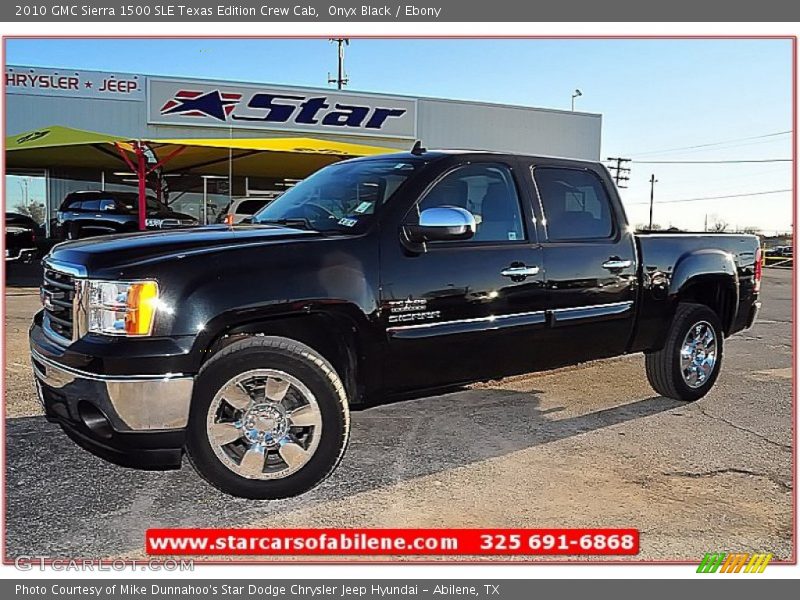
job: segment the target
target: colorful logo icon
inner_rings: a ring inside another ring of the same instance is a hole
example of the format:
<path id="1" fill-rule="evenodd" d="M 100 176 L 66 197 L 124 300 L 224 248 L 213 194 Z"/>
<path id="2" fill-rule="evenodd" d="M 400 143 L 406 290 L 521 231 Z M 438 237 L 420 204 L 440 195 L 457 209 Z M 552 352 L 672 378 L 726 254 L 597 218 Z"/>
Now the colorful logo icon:
<path id="1" fill-rule="evenodd" d="M 699 565 L 696 572 L 699 573 L 737 573 L 741 572 L 748 573 L 763 573 L 773 556 L 772 554 L 762 553 L 723 553 L 706 553 Z"/>
<path id="2" fill-rule="evenodd" d="M 200 91 L 180 90 L 175 94 L 174 98 L 166 102 L 161 109 L 161 115 L 178 114 L 197 117 L 212 117 L 224 122 L 234 109 L 236 104 L 241 100 L 242 95 L 235 93 L 226 93 L 215 90 L 205 93 Z"/>

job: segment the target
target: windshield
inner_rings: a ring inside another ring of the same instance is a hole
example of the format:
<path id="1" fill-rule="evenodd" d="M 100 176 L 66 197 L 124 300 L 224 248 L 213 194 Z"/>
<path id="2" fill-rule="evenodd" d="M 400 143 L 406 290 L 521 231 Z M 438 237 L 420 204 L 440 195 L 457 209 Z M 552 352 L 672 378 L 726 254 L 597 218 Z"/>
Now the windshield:
<path id="1" fill-rule="evenodd" d="M 290 189 L 258 213 L 252 220 L 256 223 L 266 224 L 270 223 L 287 224 L 325 232 L 337 232 L 354 233 L 362 231 L 372 219 L 375 213 L 413 173 L 421 165 L 421 161 L 407 160 L 377 159 L 334 164 L 319 171 Z"/>

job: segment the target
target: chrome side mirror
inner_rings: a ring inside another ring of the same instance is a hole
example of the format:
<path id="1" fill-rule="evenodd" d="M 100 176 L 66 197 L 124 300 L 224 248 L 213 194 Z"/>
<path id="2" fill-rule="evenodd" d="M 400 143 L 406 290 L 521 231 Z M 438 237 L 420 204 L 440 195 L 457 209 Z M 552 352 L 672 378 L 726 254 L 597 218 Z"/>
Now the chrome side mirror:
<path id="1" fill-rule="evenodd" d="M 406 225 L 404 229 L 409 240 L 416 243 L 435 241 L 465 240 L 473 237 L 476 231 L 476 224 L 474 216 L 468 211 L 460 207 L 446 206 L 425 209 L 420 215 L 418 224 Z"/>

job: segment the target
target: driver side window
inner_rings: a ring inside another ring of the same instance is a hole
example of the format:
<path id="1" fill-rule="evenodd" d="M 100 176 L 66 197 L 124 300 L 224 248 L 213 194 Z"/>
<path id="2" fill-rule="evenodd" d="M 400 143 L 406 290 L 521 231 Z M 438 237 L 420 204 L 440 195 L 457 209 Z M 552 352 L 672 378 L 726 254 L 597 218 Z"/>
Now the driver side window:
<path id="1" fill-rule="evenodd" d="M 106 212 L 112 212 L 117 210 L 117 205 L 113 199 L 106 198 L 100 200 L 99 210 Z"/>
<path id="2" fill-rule="evenodd" d="M 430 208 L 447 206 L 462 208 L 473 214 L 477 225 L 476 232 L 470 241 L 479 242 L 499 242 L 520 241 L 525 239 L 521 209 L 516 187 L 509 168 L 503 165 L 493 164 L 473 164 L 457 168 L 446 175 L 434 185 L 418 204 L 419 213 Z"/>

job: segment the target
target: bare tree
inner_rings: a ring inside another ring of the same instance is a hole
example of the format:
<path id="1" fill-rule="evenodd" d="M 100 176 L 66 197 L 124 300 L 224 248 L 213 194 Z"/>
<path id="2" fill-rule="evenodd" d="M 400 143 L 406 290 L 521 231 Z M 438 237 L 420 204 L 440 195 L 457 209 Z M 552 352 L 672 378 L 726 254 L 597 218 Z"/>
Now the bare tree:
<path id="1" fill-rule="evenodd" d="M 652 228 L 646 223 L 640 223 L 635 226 L 635 231 L 659 231 L 663 229 L 663 226 L 657 223 L 653 223 Z"/>
<path id="2" fill-rule="evenodd" d="M 31 217 L 37 224 L 41 224 L 44 222 L 46 213 L 44 203 L 32 202 L 30 204 L 24 205 L 20 204 L 15 207 L 18 213 Z"/>
<path id="3" fill-rule="evenodd" d="M 728 222 L 720 218 L 715 218 L 713 222 L 709 225 L 709 231 L 714 232 L 719 232 L 717 233 L 725 232 L 729 226 Z"/>

